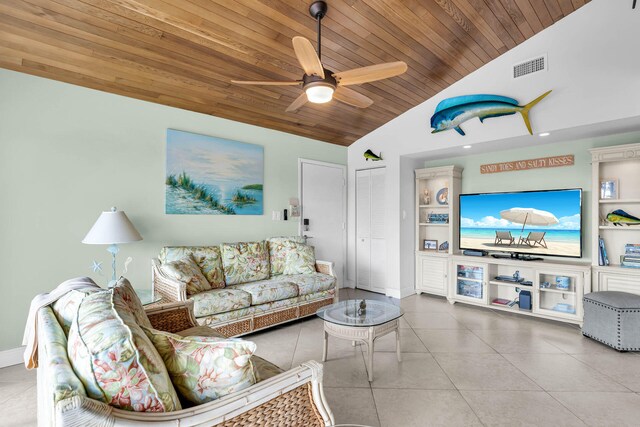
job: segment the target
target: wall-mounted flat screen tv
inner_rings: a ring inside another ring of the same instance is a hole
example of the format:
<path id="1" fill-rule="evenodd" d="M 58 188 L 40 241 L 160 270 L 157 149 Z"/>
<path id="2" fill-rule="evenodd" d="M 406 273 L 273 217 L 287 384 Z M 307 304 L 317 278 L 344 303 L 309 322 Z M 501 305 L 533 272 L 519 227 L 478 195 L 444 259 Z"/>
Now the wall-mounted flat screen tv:
<path id="1" fill-rule="evenodd" d="M 470 194 L 461 194 L 459 201 L 460 226 L 459 241 L 461 249 L 508 252 L 520 254 L 532 254 L 548 256 L 573 257 L 578 258 L 582 256 L 582 232 L 581 223 L 582 189 L 562 189 L 554 190 Z"/>

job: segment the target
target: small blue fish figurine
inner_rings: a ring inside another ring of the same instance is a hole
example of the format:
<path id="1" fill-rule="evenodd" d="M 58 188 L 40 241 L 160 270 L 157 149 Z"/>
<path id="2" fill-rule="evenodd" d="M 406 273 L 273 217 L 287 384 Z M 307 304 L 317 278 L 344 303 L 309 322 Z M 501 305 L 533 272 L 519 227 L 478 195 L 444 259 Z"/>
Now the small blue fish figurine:
<path id="1" fill-rule="evenodd" d="M 364 157 L 366 161 L 370 160 L 371 159 L 373 161 L 379 161 L 383 160 L 381 152 L 380 155 L 376 155 L 371 151 L 373 150 L 368 149 L 368 150 L 364 152 Z"/>
<path id="2" fill-rule="evenodd" d="M 530 109 L 548 95 L 551 91 L 550 90 L 524 106 L 519 106 L 517 100 L 497 95 L 471 95 L 449 98 L 442 101 L 437 105 L 435 113 L 431 118 L 430 124 L 433 129 L 432 133 L 436 133 L 451 129 L 456 130 L 460 135 L 464 136 L 465 134 L 460 125 L 464 122 L 477 116 L 481 122 L 488 118 L 497 117 L 515 114 L 517 111 L 521 114 L 530 134 L 533 134 L 529 118 Z"/>

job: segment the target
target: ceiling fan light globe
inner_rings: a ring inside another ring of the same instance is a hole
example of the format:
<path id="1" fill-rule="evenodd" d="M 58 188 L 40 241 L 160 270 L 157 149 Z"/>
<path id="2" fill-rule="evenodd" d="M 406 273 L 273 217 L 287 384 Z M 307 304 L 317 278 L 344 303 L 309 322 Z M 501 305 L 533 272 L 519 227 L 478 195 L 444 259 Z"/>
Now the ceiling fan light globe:
<path id="1" fill-rule="evenodd" d="M 326 103 L 332 100 L 334 91 L 333 87 L 329 85 L 315 85 L 305 89 L 306 94 L 309 102 L 314 103 Z"/>

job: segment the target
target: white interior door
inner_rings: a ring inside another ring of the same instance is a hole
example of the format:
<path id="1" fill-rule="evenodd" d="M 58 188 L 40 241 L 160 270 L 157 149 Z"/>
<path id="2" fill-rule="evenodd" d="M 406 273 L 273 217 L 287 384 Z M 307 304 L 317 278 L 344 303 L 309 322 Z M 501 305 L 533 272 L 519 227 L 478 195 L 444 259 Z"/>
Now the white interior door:
<path id="1" fill-rule="evenodd" d="M 371 176 L 369 171 L 357 171 L 356 174 L 356 240 L 356 287 L 360 289 L 370 290 L 371 285 L 370 276 L 371 224 L 370 208 L 371 204 L 371 194 L 370 190 L 371 180 Z"/>
<path id="2" fill-rule="evenodd" d="M 343 285 L 344 273 L 346 265 L 346 167 L 342 165 L 301 159 L 299 165 L 301 214 L 301 233 L 306 236 L 310 245 L 314 246 L 317 259 L 335 262 L 335 269 L 339 287 Z M 309 221 L 308 230 L 302 225 L 305 218 Z"/>
<path id="3" fill-rule="evenodd" d="M 371 290 L 377 292 L 384 293 L 386 285 L 386 251 L 385 228 L 385 177 L 386 169 L 381 168 L 371 170 L 370 201 L 370 230 L 371 243 L 370 274 Z"/>
<path id="4" fill-rule="evenodd" d="M 364 237 L 357 237 L 356 254 L 356 287 L 360 289 L 371 290 L 371 239 Z"/>
<path id="5" fill-rule="evenodd" d="M 385 187 L 385 168 L 356 171 L 356 287 L 362 289 L 384 293 L 386 285 L 386 254 L 384 201 L 385 197 L 384 191 Z"/>

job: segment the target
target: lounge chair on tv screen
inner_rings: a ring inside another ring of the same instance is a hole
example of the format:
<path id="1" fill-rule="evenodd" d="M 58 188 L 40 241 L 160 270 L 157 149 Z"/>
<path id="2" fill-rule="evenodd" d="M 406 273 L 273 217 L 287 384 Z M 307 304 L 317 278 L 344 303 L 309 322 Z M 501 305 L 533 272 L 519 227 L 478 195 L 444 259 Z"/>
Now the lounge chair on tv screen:
<path id="1" fill-rule="evenodd" d="M 506 244 L 510 247 L 515 241 L 514 237 L 512 236 L 510 231 L 496 231 L 496 236 L 494 244 Z"/>
<path id="2" fill-rule="evenodd" d="M 531 232 L 525 237 L 521 237 L 518 244 L 525 244 L 531 247 L 535 247 L 537 244 L 545 248 L 548 248 L 545 240 L 544 239 L 546 232 Z"/>

